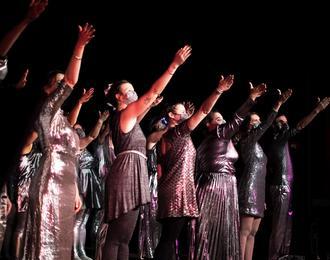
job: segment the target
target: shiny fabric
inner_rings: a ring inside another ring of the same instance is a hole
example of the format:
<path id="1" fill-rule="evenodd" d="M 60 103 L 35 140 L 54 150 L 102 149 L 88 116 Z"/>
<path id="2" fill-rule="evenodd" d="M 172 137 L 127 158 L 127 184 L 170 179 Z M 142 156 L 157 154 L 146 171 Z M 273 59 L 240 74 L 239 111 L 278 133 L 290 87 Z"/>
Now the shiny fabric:
<path id="1" fill-rule="evenodd" d="M 156 145 L 152 150 L 147 150 L 147 161 L 149 176 L 149 185 L 151 196 L 151 203 L 146 205 L 142 206 L 140 210 L 139 221 L 139 233 L 138 237 L 139 243 L 139 254 L 140 258 L 154 258 L 154 251 L 159 241 L 161 233 L 161 227 L 160 223 L 156 219 L 158 206 L 157 183 L 157 156 Z"/>
<path id="2" fill-rule="evenodd" d="M 113 142 L 112 144 L 111 133 L 105 137 L 105 141 L 103 144 L 99 144 L 96 149 L 96 153 L 95 155 L 98 159 L 99 164 L 98 168 L 99 172 L 99 175 L 101 179 L 102 190 L 103 198 L 105 194 L 105 181 L 107 177 L 111 167 L 116 157 L 114 151 Z M 96 239 L 95 258 L 97 260 L 102 260 L 102 250 L 104 246 L 107 236 L 108 224 L 104 222 L 104 201 L 102 201 L 102 208 L 97 213 L 93 222 L 93 231 L 95 234 Z"/>
<path id="3" fill-rule="evenodd" d="M 17 210 L 16 217 L 16 224 L 12 240 L 14 245 L 14 249 L 15 259 L 22 259 L 24 246 L 25 231 L 27 218 L 27 214 L 29 202 L 30 190 L 30 186 L 32 179 L 34 175 L 37 171 L 39 166 L 39 162 L 42 154 L 38 148 L 36 143 L 34 143 L 31 151 L 27 154 L 21 156 L 19 163 L 17 177 L 17 182 L 15 186 L 15 190 L 16 210 Z"/>
<path id="4" fill-rule="evenodd" d="M 214 259 L 235 260 L 240 260 L 239 233 L 239 212 L 236 177 L 234 175 L 223 173 L 208 173 L 207 177 L 204 174 L 199 181 L 197 188 L 197 194 L 201 215 L 196 221 L 195 253 L 193 259 L 197 259 L 210 260 Z"/>
<path id="5" fill-rule="evenodd" d="M 269 260 L 276 260 L 280 257 L 289 254 L 291 241 L 292 227 L 292 221 L 291 198 L 291 190 L 290 186 L 286 185 L 282 185 L 278 186 L 271 186 L 270 188 L 272 212 L 272 230 L 270 238 L 269 247 Z"/>
<path id="6" fill-rule="evenodd" d="M 80 152 L 78 162 L 79 166 L 78 177 L 79 191 L 83 194 L 83 198 L 85 206 L 90 209 L 99 209 L 102 207 L 102 203 L 103 197 L 101 183 L 98 174 L 97 166 L 97 162 L 92 154 L 85 148 Z M 76 130 L 78 134 L 79 138 L 84 138 L 85 134 L 83 130 L 78 128 Z"/>
<path id="7" fill-rule="evenodd" d="M 77 166 L 77 155 L 79 148 L 79 141 L 76 133 L 67 120 L 60 109 L 61 105 L 70 94 L 72 90 L 69 86 L 61 83 L 55 91 L 48 97 L 43 105 L 36 124 L 37 129 L 43 155 L 40 161 L 39 169 L 32 181 L 31 186 L 29 215 L 28 219 L 26 239 L 24 250 L 24 259 L 32 260 L 41 259 L 49 260 L 54 259 L 64 260 L 65 259 L 71 259 L 71 255 L 73 242 L 73 230 L 75 215 L 74 210 L 76 190 Z"/>
<path id="8" fill-rule="evenodd" d="M 292 129 L 276 129 L 273 133 L 273 137 L 269 145 L 268 158 L 268 174 L 270 185 L 270 191 L 272 215 L 272 228 L 269 247 L 269 259 L 276 259 L 280 256 L 285 255 L 289 253 L 291 238 L 292 212 L 290 208 L 291 200 L 291 194 L 293 179 L 293 171 L 290 153 L 288 143 L 289 139 L 294 136 L 300 131 L 294 128 Z"/>
<path id="9" fill-rule="evenodd" d="M 23 212 L 27 211 L 30 192 L 30 186 L 32 179 L 34 175 L 37 171 L 39 166 L 39 162 L 42 154 L 38 149 L 35 143 L 30 153 L 21 156 L 19 163 L 17 187 L 17 212 Z"/>
<path id="10" fill-rule="evenodd" d="M 207 260 L 211 259 L 240 260 L 239 233 L 239 211 L 237 189 L 234 164 L 238 158 L 238 154 L 231 140 L 234 134 L 238 132 L 239 128 L 248 112 L 254 103 L 251 99 L 248 99 L 236 112 L 232 120 L 227 123 L 220 125 L 205 138 L 197 150 L 196 168 L 197 176 L 197 195 L 198 205 L 200 209 L 200 217 L 196 220 L 194 249 L 194 254 L 190 253 L 191 259 L 202 259 Z"/>
<path id="11" fill-rule="evenodd" d="M 7 59 L 5 58 L 1 58 L 0 56 L 0 81 L 4 80 L 8 72 L 7 61 Z"/>
<path id="12" fill-rule="evenodd" d="M 196 197 L 196 191 L 194 181 L 195 163 L 196 151 L 190 136 L 191 131 L 189 129 L 187 125 L 187 120 L 179 125 L 171 129 L 164 135 L 162 140 L 169 149 L 161 158 L 162 168 L 162 175 L 159 180 L 158 191 L 158 218 L 161 219 L 171 217 L 198 217 L 199 214 Z"/>
<path id="13" fill-rule="evenodd" d="M 269 115 L 267 119 L 256 128 L 250 130 L 245 137 L 241 139 L 239 145 L 239 150 L 244 166 L 240 179 L 238 187 L 240 214 L 260 218 L 264 216 L 265 200 L 265 186 L 266 170 L 267 158 L 258 142 L 261 137 L 270 126 L 277 114 L 274 110 Z"/>
<path id="14" fill-rule="evenodd" d="M 119 156 L 117 156 L 113 163 L 109 174 L 106 180 L 105 197 L 105 222 L 109 222 L 130 211 L 150 202 L 150 193 L 148 183 L 148 173 L 146 159 L 135 153 L 126 153 Z M 115 152 L 116 156 L 117 155 L 128 150 L 134 150 L 146 155 L 146 139 L 139 124 L 135 124 L 132 130 L 128 133 L 124 133 L 120 130 L 119 121 L 121 112 L 118 112 L 113 118 L 111 125 L 112 136 Z"/>
<path id="15" fill-rule="evenodd" d="M 1 193 L 0 202 L 0 249 L 1 251 L 2 247 L 5 236 L 7 224 L 7 219 L 6 212 L 8 200 L 8 196 L 2 191 Z"/>

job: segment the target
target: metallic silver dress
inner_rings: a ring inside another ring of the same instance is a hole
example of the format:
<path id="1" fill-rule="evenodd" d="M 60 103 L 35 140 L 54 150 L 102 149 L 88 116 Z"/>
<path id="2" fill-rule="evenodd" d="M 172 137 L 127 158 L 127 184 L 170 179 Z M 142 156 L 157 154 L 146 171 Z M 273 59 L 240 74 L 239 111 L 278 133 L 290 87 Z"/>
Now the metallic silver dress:
<path id="1" fill-rule="evenodd" d="M 290 138 L 298 133 L 298 129 L 283 129 L 274 132 L 272 140 L 269 147 L 268 160 L 268 171 L 270 186 L 270 193 L 272 217 L 272 228 L 269 245 L 269 259 L 274 260 L 282 256 L 289 254 L 291 239 L 292 223 L 291 194 L 293 178 L 293 171 L 290 153 L 289 150 L 288 142 Z"/>
<path id="2" fill-rule="evenodd" d="M 258 142 L 261 137 L 270 126 L 278 113 L 273 110 L 269 115 L 265 121 L 256 128 L 250 130 L 245 137 L 240 140 L 239 146 L 239 150 L 244 166 L 242 174 L 239 182 L 238 189 L 239 200 L 240 214 L 260 218 L 264 217 L 265 201 L 265 186 L 266 170 L 267 158 L 262 148 Z"/>
<path id="3" fill-rule="evenodd" d="M 227 123 L 220 125 L 205 138 L 197 150 L 196 167 L 196 171 L 198 176 L 197 183 L 197 199 L 200 212 L 200 217 L 196 219 L 194 255 L 191 259 L 208 260 L 217 259 L 230 260 L 240 260 L 239 233 L 239 212 L 236 177 L 234 164 L 238 158 L 238 154 L 231 140 L 232 136 L 237 132 L 244 118 L 254 103 L 250 98 L 236 112 L 233 119 Z"/>
<path id="4" fill-rule="evenodd" d="M 40 259 L 50 260 L 54 259 L 67 260 L 71 259 L 73 240 L 73 230 L 75 215 L 74 209 L 75 203 L 77 172 L 77 155 L 79 148 L 79 140 L 77 135 L 63 114 L 60 108 L 63 103 L 73 90 L 62 82 L 55 91 L 47 99 L 43 105 L 37 120 L 36 125 L 43 155 L 40 161 L 39 171 L 37 173 L 31 184 L 30 204 L 27 228 L 27 232 L 23 259 L 35 260 Z"/>

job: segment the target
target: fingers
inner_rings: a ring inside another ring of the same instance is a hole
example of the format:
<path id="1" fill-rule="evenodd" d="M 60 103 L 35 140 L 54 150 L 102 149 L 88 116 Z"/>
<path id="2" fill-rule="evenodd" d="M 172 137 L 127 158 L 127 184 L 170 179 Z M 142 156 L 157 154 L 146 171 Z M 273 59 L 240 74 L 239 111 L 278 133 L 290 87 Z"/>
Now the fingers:
<path id="1" fill-rule="evenodd" d="M 252 82 L 248 82 L 249 84 L 250 89 L 252 90 L 254 88 Z"/>

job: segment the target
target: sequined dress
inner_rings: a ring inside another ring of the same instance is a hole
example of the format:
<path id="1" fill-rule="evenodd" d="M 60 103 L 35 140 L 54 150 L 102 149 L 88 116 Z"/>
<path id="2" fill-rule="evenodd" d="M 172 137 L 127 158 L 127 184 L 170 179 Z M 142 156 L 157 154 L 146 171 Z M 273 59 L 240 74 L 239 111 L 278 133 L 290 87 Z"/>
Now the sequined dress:
<path id="1" fill-rule="evenodd" d="M 139 218 L 139 254 L 141 258 L 154 258 L 154 251 L 159 241 L 161 233 L 161 227 L 160 223 L 156 221 L 158 205 L 157 177 L 157 150 L 155 145 L 153 148 L 147 151 L 147 161 L 149 176 L 149 185 L 151 196 L 151 203 L 141 207 Z"/>
<path id="2" fill-rule="evenodd" d="M 33 260 L 42 259 L 49 260 L 53 259 L 66 260 L 71 259 L 71 255 L 73 242 L 73 230 L 75 215 L 74 209 L 75 203 L 77 171 L 77 155 L 79 148 L 79 142 L 78 137 L 75 131 L 70 125 L 60 108 L 63 103 L 73 90 L 62 82 L 61 82 L 55 91 L 46 100 L 42 107 L 36 123 L 36 129 L 37 129 L 42 151 L 39 169 L 31 185 L 29 214 L 28 218 L 26 239 L 23 259 Z"/>
<path id="3" fill-rule="evenodd" d="M 261 137 L 270 126 L 278 113 L 273 110 L 268 116 L 267 119 L 256 128 L 250 130 L 245 137 L 240 140 L 239 147 L 239 153 L 244 164 L 238 187 L 240 214 L 260 218 L 264 217 L 265 201 L 265 186 L 266 170 L 267 158 L 262 148 L 258 142 Z"/>
<path id="4" fill-rule="evenodd" d="M 187 120 L 171 129 L 163 136 L 163 140 L 169 149 L 164 156 L 163 154 L 161 159 L 162 169 L 162 174 L 158 184 L 158 219 L 161 219 L 171 217 L 198 217 L 199 214 L 196 197 L 196 191 L 194 181 L 195 163 L 196 151 L 190 136 L 191 131 L 189 129 L 187 125 Z"/>
<path id="5" fill-rule="evenodd" d="M 102 207 L 102 203 L 103 197 L 101 183 L 98 174 L 97 162 L 92 154 L 85 147 L 80 153 L 78 157 L 79 170 L 78 173 L 78 184 L 80 192 L 83 194 L 84 202 L 86 208 L 91 209 L 99 209 Z M 86 135 L 83 129 L 76 129 L 79 138 L 84 138 Z"/>
<path id="6" fill-rule="evenodd" d="M 42 153 L 38 149 L 36 144 L 34 143 L 31 151 L 27 154 L 21 156 L 19 161 L 17 181 L 16 190 L 15 194 L 17 205 L 17 212 L 26 212 L 28 208 L 29 197 L 30 193 L 30 185 L 33 177 L 37 171 L 39 167 L 40 157 L 41 159 Z"/>
<path id="7" fill-rule="evenodd" d="M 291 207 L 292 193 L 293 171 L 290 153 L 288 143 L 289 139 L 298 133 L 298 129 L 294 129 L 278 130 L 273 133 L 273 137 L 269 146 L 268 159 L 268 171 L 270 186 L 270 192 L 272 219 L 272 228 L 269 245 L 269 259 L 273 260 L 277 259 L 281 256 L 289 254 L 291 241 L 292 223 L 292 211 Z"/>
<path id="8" fill-rule="evenodd" d="M 220 125 L 208 135 L 197 149 L 196 170 L 198 178 L 197 181 L 197 199 L 200 212 L 200 216 L 196 221 L 195 250 L 193 259 L 208 260 L 214 259 L 233 260 L 240 260 L 239 233 L 239 212 L 236 177 L 234 164 L 238 158 L 238 154 L 231 140 L 232 136 L 237 132 L 247 113 L 254 103 L 251 99 L 248 99 L 239 109 L 235 114 L 233 119 L 227 123 Z"/>

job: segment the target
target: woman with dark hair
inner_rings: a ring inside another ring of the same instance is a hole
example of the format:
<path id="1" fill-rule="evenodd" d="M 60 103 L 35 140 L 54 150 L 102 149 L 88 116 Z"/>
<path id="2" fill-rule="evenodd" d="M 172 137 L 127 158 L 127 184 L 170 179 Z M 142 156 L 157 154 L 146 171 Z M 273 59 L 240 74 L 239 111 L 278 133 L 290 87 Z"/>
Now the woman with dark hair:
<path id="1" fill-rule="evenodd" d="M 269 187 L 271 203 L 272 226 L 269 244 L 269 260 L 277 260 L 279 257 L 290 254 L 292 216 L 293 217 L 291 205 L 292 199 L 292 187 L 294 179 L 293 173 L 294 173 L 291 159 L 290 150 L 288 145 L 290 138 L 302 131 L 315 118 L 317 114 L 324 110 L 330 104 L 330 97 L 327 97 L 320 101 L 317 105 L 308 115 L 301 119 L 295 127 L 290 128 L 288 122 L 286 115 L 281 115 L 276 118 L 273 129 L 272 138 L 269 145 L 268 154 L 267 177 L 269 177 Z"/>
<path id="2" fill-rule="evenodd" d="M 116 156 L 106 181 L 105 204 L 105 221 L 109 223 L 107 236 L 103 251 L 103 259 L 128 259 L 129 255 L 129 251 L 128 244 L 132 236 L 138 217 L 139 207 L 150 202 L 150 193 L 148 185 L 148 173 L 146 161 L 146 139 L 140 127 L 139 123 L 152 104 L 165 88 L 179 66 L 182 65 L 191 54 L 191 46 L 185 46 L 178 51 L 169 67 L 144 95 L 138 98 L 133 86 L 128 81 L 121 81 L 112 85 L 112 98 L 115 98 L 117 103 L 117 111 L 112 118 L 111 127 L 112 135 Z"/>
<path id="3" fill-rule="evenodd" d="M 198 204 L 200 211 L 200 216 L 196 221 L 196 230 L 194 254 L 194 259 L 209 259 L 240 260 L 239 235 L 239 212 L 236 180 L 234 163 L 238 158 L 238 154 L 231 140 L 232 136 L 238 131 L 240 126 L 251 107 L 255 104 L 255 100 L 262 95 L 266 91 L 266 87 L 263 83 L 258 86 L 251 89 L 250 95 L 246 102 L 237 110 L 232 119 L 227 123 L 219 112 L 211 112 L 206 119 L 206 125 L 208 132 L 206 137 L 197 149 L 196 166 L 197 180 L 196 193 Z"/>
<path id="4" fill-rule="evenodd" d="M 230 89 L 233 83 L 233 74 L 225 78 L 221 77 L 216 89 L 212 93 L 195 113 L 193 107 L 188 103 L 178 103 L 171 107 L 168 113 L 168 129 L 166 133 L 162 134 L 160 145 L 160 158 L 161 168 L 160 177 L 158 185 L 158 218 L 162 224 L 162 232 L 160 241 L 155 251 L 155 259 L 159 260 L 161 259 L 168 260 L 175 259 L 175 243 L 184 227 L 191 219 L 199 216 L 199 212 L 197 204 L 194 180 L 195 164 L 195 160 L 196 152 L 191 139 L 191 133 L 207 115 L 211 110 L 222 93 Z M 155 141 L 160 137 L 155 136 Z"/>
<path id="5" fill-rule="evenodd" d="M 240 214 L 240 237 L 241 257 L 245 260 L 251 260 L 253 255 L 254 242 L 254 238 L 258 230 L 261 220 L 263 217 L 265 206 L 265 183 L 267 158 L 258 142 L 259 140 L 271 125 L 279 109 L 287 100 L 291 95 L 292 90 L 290 89 L 283 92 L 265 121 L 261 124 L 260 117 L 255 113 L 251 113 L 247 120 L 247 125 L 240 134 L 239 147 L 239 154 L 242 159 L 243 167 L 238 187 L 238 191 Z"/>
<path id="6" fill-rule="evenodd" d="M 93 38 L 95 30 L 92 25 L 86 24 L 84 27 L 79 26 L 79 36 L 70 61 L 68 66 L 64 75 L 57 74 L 44 89 L 48 96 L 42 106 L 36 122 L 36 128 L 41 145 L 42 155 L 40 162 L 39 170 L 31 185 L 30 204 L 26 238 L 23 259 L 71 259 L 73 242 L 73 231 L 75 211 L 79 211 L 81 204 L 77 187 L 77 155 L 79 148 L 79 140 L 77 135 L 60 108 L 63 103 L 71 93 L 73 88 L 78 80 L 82 58 L 86 44 Z"/>

